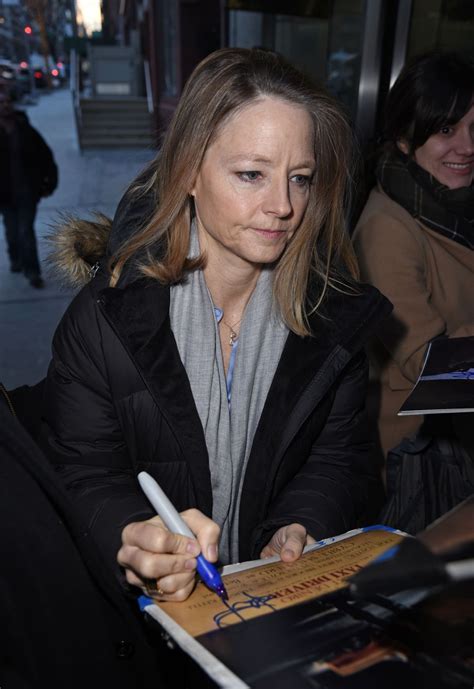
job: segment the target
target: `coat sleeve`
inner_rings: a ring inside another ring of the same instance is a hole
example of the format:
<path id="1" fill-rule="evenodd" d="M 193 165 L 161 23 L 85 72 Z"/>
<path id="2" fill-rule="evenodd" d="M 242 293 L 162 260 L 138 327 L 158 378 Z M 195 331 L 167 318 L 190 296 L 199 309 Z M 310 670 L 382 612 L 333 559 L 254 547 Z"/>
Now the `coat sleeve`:
<path id="1" fill-rule="evenodd" d="M 372 444 L 370 439 L 365 409 L 365 401 L 368 372 L 367 356 L 361 352 L 347 365 L 337 382 L 331 409 L 321 432 L 315 440 L 307 460 L 300 470 L 276 498 L 270 508 L 267 519 L 254 532 L 253 556 L 258 557 L 261 550 L 278 528 L 291 523 L 301 523 L 316 540 L 342 533 L 357 526 L 370 524 L 379 510 L 383 496 L 380 474 L 371 457 Z"/>
<path id="2" fill-rule="evenodd" d="M 424 244 L 421 240 L 416 238 L 415 233 L 400 220 L 383 213 L 375 213 L 362 225 L 357 228 L 354 243 L 363 278 L 378 288 L 395 305 L 392 315 L 384 321 L 378 335 L 384 346 L 396 362 L 404 377 L 415 383 L 420 373 L 427 344 L 436 337 L 443 335 L 458 337 L 474 334 L 474 324 L 467 325 L 452 332 L 447 332 L 447 324 L 443 315 L 433 305 L 426 272 L 427 263 Z"/>
<path id="3" fill-rule="evenodd" d="M 86 286 L 67 310 L 55 334 L 53 342 L 53 355 L 45 384 L 43 418 L 40 442 L 45 453 L 55 466 L 80 514 L 88 533 L 96 540 L 113 568 L 120 574 L 115 558 L 121 542 L 121 531 L 127 523 L 148 518 L 153 514 L 137 483 L 113 401 L 107 376 L 102 347 L 103 330 L 107 325 L 100 316 L 91 286 Z"/>

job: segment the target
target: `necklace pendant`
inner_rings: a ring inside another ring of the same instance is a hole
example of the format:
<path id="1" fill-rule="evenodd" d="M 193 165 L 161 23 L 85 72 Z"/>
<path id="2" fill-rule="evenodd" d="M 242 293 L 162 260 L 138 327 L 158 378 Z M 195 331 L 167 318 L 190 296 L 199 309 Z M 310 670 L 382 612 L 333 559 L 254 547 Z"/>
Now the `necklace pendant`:
<path id="1" fill-rule="evenodd" d="M 233 347 L 237 339 L 237 334 L 232 328 L 231 330 L 229 340 L 229 344 L 232 348 Z"/>

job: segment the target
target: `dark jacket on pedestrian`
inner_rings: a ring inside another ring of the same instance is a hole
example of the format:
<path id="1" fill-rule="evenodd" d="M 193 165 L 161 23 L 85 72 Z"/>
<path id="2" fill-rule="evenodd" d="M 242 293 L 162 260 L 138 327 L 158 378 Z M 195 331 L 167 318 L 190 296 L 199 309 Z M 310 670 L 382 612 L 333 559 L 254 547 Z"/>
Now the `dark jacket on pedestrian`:
<path id="1" fill-rule="evenodd" d="M 57 186 L 58 173 L 52 152 L 38 131 L 31 126 L 25 113 L 15 110 L 12 116 L 15 124 L 12 134 L 7 134 L 6 130 L 0 126 L 0 206 L 15 206 L 26 193 L 35 204 L 41 197 L 51 195 Z"/>
<path id="2" fill-rule="evenodd" d="M 0 537 L 2 548 L 0 575 L 0 685 L 6 689 L 73 689 L 113 687 L 119 689 L 158 689 L 162 686 L 156 662 L 156 652 L 148 643 L 138 617 L 138 609 L 130 604 L 78 516 L 64 488 L 35 443 L 12 414 L 12 405 L 0 393 Z"/>
<path id="3" fill-rule="evenodd" d="M 118 288 L 107 288 L 108 276 L 101 269 L 72 302 L 54 337 L 52 361 L 46 381 L 42 445 L 79 505 L 92 533 L 113 562 L 120 545 L 120 532 L 127 523 L 153 515 L 137 484 L 136 473 L 145 469 L 155 477 L 179 510 L 195 507 L 212 516 L 212 494 L 209 465 L 203 430 L 169 323 L 169 288 L 147 278 L 122 280 Z M 375 288 L 362 285 L 357 295 L 330 290 L 321 310 L 310 318 L 314 337 L 299 337 L 290 331 L 256 431 L 242 489 L 239 526 L 240 560 L 255 559 L 278 527 L 295 522 L 302 524 L 316 540 L 370 522 L 378 506 L 380 484 L 377 469 L 369 463 L 370 447 L 365 414 L 367 362 L 363 347 L 391 306 Z M 120 204 L 111 239 L 134 231 L 134 208 Z M 103 228 L 100 223 L 89 226 L 82 255 L 91 256 L 101 253 L 93 250 L 94 238 Z M 77 265 L 68 265 L 64 229 L 58 233 L 63 262 L 77 276 Z M 76 228 L 84 238 L 87 228 L 82 223 Z M 70 244 L 81 251 L 73 231 Z"/>

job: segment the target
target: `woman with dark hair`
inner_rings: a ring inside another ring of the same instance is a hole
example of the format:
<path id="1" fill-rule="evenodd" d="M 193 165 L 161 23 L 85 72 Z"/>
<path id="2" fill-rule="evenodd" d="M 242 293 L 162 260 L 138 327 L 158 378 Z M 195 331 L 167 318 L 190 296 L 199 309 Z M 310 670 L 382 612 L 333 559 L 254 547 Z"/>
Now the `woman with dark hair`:
<path id="1" fill-rule="evenodd" d="M 418 57 L 405 66 L 390 92 L 386 105 L 384 134 L 386 145 L 376 171 L 378 184 L 372 191 L 357 225 L 353 238 L 363 277 L 382 291 L 394 303 L 394 310 L 378 333 L 378 341 L 373 350 L 374 371 L 380 385 L 376 413 L 381 446 L 384 453 L 417 430 L 424 418 L 420 416 L 397 417 L 397 413 L 416 381 L 421 369 L 427 344 L 438 336 L 460 337 L 474 334 L 474 190 L 472 184 L 474 168 L 474 64 L 455 54 L 432 53 Z"/>
<path id="2" fill-rule="evenodd" d="M 358 285 L 355 258 L 344 228 L 344 208 L 350 168 L 351 131 L 337 104 L 279 56 L 263 50 L 225 49 L 208 56 L 191 75 L 155 162 L 136 180 L 118 207 L 108 246 L 108 258 L 70 306 L 55 335 L 53 358 L 46 383 L 42 443 L 84 514 L 94 539 L 124 570 L 128 583 L 154 592 L 161 600 L 179 600 L 188 595 L 193 585 L 197 554 L 201 548 L 211 561 L 230 562 L 280 553 L 284 560 L 296 560 L 307 542 L 352 528 L 367 519 L 380 481 L 368 458 L 369 448 L 364 412 L 367 368 L 363 345 L 390 307 L 376 289 Z M 197 541 L 167 533 L 140 491 L 135 474 L 143 468 L 150 472 L 189 522 Z M 89 258 L 99 253 L 92 244 L 81 249 Z M 84 240 L 84 225 L 80 225 L 79 247 Z M 90 234 L 95 239 L 100 226 L 94 225 Z"/>

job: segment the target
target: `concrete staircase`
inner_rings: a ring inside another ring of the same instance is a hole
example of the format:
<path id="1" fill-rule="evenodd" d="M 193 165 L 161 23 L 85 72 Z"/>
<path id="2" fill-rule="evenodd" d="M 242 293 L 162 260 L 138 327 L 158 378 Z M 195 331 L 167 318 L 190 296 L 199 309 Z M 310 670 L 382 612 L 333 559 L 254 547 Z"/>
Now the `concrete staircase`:
<path id="1" fill-rule="evenodd" d="M 147 107 L 147 102 L 145 98 L 110 99 L 98 98 L 82 98 L 80 102 L 80 130 L 79 137 L 81 149 L 96 148 L 154 148 L 156 144 L 152 131 L 152 119 Z"/>

